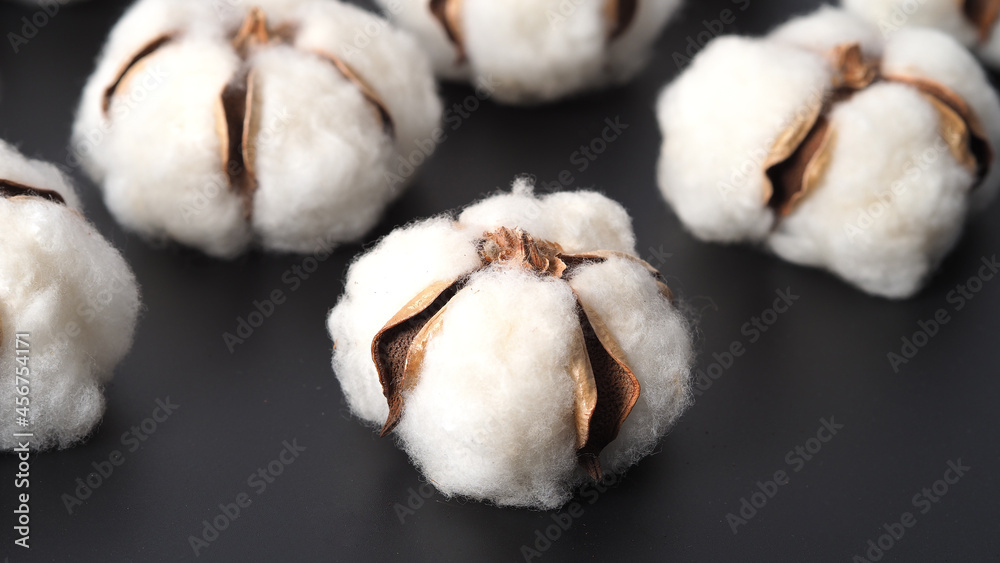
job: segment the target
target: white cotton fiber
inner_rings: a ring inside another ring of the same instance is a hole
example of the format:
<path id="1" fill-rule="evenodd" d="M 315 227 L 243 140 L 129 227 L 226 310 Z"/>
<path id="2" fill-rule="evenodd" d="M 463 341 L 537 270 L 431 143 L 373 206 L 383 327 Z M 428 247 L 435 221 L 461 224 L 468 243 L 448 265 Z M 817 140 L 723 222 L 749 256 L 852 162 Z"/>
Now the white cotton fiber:
<path id="1" fill-rule="evenodd" d="M 31 449 L 66 448 L 86 437 L 100 420 L 106 407 L 101 387 L 112 379 L 113 369 L 131 347 L 139 305 L 138 283 L 122 257 L 79 213 L 79 201 L 70 184 L 53 165 L 26 159 L 8 145 L 0 141 L 0 185 L 17 184 L 18 190 L 0 191 L 0 353 L 0 402 L 4 416 L 0 422 L 0 450 L 11 450 L 27 439 L 15 439 L 13 433 L 33 433 L 29 440 Z M 14 399 L 23 396 L 16 392 L 17 334 L 28 333 L 27 385 L 29 392 L 27 426 L 18 425 Z M 24 192 L 23 186 L 41 193 L 57 192 L 66 204 Z"/>
<path id="2" fill-rule="evenodd" d="M 997 31 L 999 21 L 995 15 L 990 18 L 988 6 L 992 3 L 973 0 L 841 0 L 844 8 L 866 19 L 876 26 L 881 33 L 887 37 L 904 28 L 934 28 L 946 33 L 964 45 L 974 50 L 991 66 L 1000 68 L 1000 35 Z"/>
<path id="3" fill-rule="evenodd" d="M 985 153 L 978 163 L 987 170 L 980 180 L 970 144 L 945 134 L 951 125 L 941 100 L 952 97 L 969 108 L 962 127 L 979 130 L 994 152 L 1000 147 L 1000 102 L 981 68 L 962 46 L 940 32 L 925 29 L 901 30 L 884 39 L 872 25 L 840 10 L 825 7 L 813 15 L 791 21 L 764 38 L 723 37 L 712 42 L 695 59 L 690 68 L 662 93 L 657 109 L 664 140 L 659 168 L 660 190 L 688 229 L 703 240 L 727 243 L 745 241 L 762 244 L 790 262 L 827 269 L 871 294 L 900 299 L 915 294 L 959 238 L 968 209 L 988 205 L 1000 185 L 1000 171 L 994 154 Z M 779 214 L 780 197 L 769 206 L 771 181 L 765 172 L 780 161 L 773 148 L 800 123 L 813 124 L 817 114 L 829 121 L 828 148 L 817 152 L 813 188 Z M 871 78 L 850 86 L 849 63 L 838 63 L 852 45 Z M 945 93 L 930 95 L 913 83 L 921 83 Z"/>
<path id="4" fill-rule="evenodd" d="M 686 320 L 661 292 L 656 279 L 636 257 L 631 222 L 623 207 L 593 192 L 556 193 L 536 198 L 526 181 L 516 182 L 513 192 L 496 195 L 465 209 L 457 218 L 437 217 L 396 230 L 355 261 L 348 272 L 345 293 L 331 313 L 328 327 L 335 344 L 333 367 L 353 412 L 370 424 L 381 426 L 390 414 L 372 355 L 372 340 L 398 311 L 431 284 L 471 275 L 466 285 L 448 302 L 438 331 L 429 342 L 416 384 L 404 394 L 403 413 L 394 433 L 419 469 L 444 495 L 467 497 L 503 505 L 554 508 L 564 503 L 587 475 L 578 464 L 574 385 L 569 366 L 578 356 L 575 337 L 581 326 L 576 296 L 603 321 L 620 346 L 642 390 L 618 437 L 604 448 L 599 460 L 605 472 L 620 473 L 651 451 L 690 402 L 691 338 Z M 477 249 L 486 232 L 502 228 L 520 228 L 536 239 L 558 243 L 565 254 L 586 254 L 601 250 L 617 252 L 603 261 L 589 262 L 577 268 L 568 280 L 507 264 L 485 265 Z"/>
<path id="5" fill-rule="evenodd" d="M 254 3 L 189 0 L 140 0 L 113 29 L 83 94 L 74 128 L 74 152 L 103 191 L 108 208 L 125 227 L 151 238 L 174 240 L 219 257 L 234 257 L 254 244 L 270 250 L 305 253 L 331 249 L 335 244 L 359 238 L 376 223 L 385 206 L 409 184 L 415 170 L 435 149 L 434 135 L 442 112 L 430 64 L 412 37 L 358 7 L 331 0 L 262 0 Z M 251 84 L 252 93 L 226 97 L 246 105 L 247 120 L 237 110 L 225 111 L 223 91 L 240 84 Z M 241 26 L 256 20 L 255 39 L 240 48 L 235 41 Z M 239 141 L 232 159 L 229 138 Z"/>
<path id="6" fill-rule="evenodd" d="M 377 0 L 391 19 L 413 32 L 432 59 L 438 76 L 450 79 L 467 80 L 476 85 L 489 84 L 497 101 L 515 104 L 548 102 L 582 91 L 628 81 L 644 67 L 650 55 L 651 45 L 680 4 L 681 0 L 493 0 Z M 452 14 L 448 26 L 433 14 L 432 6 L 442 5 Z M 618 30 L 616 24 L 620 7 L 635 5 L 633 10 Z"/>

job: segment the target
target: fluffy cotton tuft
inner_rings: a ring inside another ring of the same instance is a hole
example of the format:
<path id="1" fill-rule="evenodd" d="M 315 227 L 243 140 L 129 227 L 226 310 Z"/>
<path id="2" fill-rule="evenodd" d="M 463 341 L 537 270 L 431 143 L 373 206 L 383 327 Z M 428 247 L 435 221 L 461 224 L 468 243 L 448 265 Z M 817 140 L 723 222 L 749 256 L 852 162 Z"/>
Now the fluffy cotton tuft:
<path id="1" fill-rule="evenodd" d="M 995 158 L 1000 146 L 1000 102 L 981 68 L 960 44 L 935 30 L 901 30 L 884 39 L 875 27 L 838 9 L 824 8 L 813 15 L 793 20 L 762 39 L 728 36 L 713 41 L 695 59 L 689 69 L 663 92 L 656 108 L 664 139 L 659 167 L 660 190 L 687 228 L 701 240 L 727 243 L 745 241 L 762 244 L 790 262 L 827 269 L 871 294 L 900 299 L 916 293 L 959 237 L 968 210 L 986 207 L 1000 187 L 1000 169 Z M 979 131 L 991 154 L 956 131 Z M 792 201 L 784 190 L 796 187 L 791 177 L 806 187 Z M 781 147 L 798 147 L 798 152 L 781 153 Z M 964 115 L 947 104 L 968 108 Z M 790 164 L 806 165 L 795 172 Z"/>
<path id="2" fill-rule="evenodd" d="M 74 148 L 89 174 L 101 185 L 109 209 L 123 225 L 150 238 L 175 240 L 218 257 L 233 257 L 255 243 L 273 251 L 316 252 L 359 237 L 374 225 L 386 205 L 410 182 L 416 167 L 435 150 L 435 133 L 442 111 L 429 62 L 410 35 L 357 7 L 330 0 L 262 0 L 252 3 L 191 0 L 140 0 L 115 26 L 83 95 L 74 129 Z"/>
<path id="3" fill-rule="evenodd" d="M 558 508 L 587 476 L 578 464 L 574 385 L 569 366 L 578 357 L 574 337 L 581 327 L 577 298 L 602 320 L 618 343 L 642 389 L 617 438 L 605 447 L 599 458 L 605 472 L 620 473 L 650 452 L 690 402 L 691 338 L 686 320 L 662 293 L 656 279 L 636 257 L 630 219 L 621 205 L 593 192 L 557 193 L 536 198 L 527 182 L 518 181 L 512 193 L 497 195 L 465 209 L 457 218 L 438 217 L 395 230 L 351 265 L 344 294 L 329 316 L 328 327 L 336 346 L 332 364 L 353 412 L 368 423 L 381 426 L 390 414 L 372 355 L 372 341 L 393 316 L 432 283 L 471 276 L 442 312 L 440 329 L 428 343 L 415 385 L 404 392 L 404 406 L 395 434 L 416 465 L 441 492 L 505 505 Z M 567 280 L 498 262 L 485 267 L 478 249 L 486 231 L 517 227 L 537 239 L 558 243 L 565 254 L 584 254 L 600 250 L 614 251 L 605 261 L 585 263 Z"/>
<path id="4" fill-rule="evenodd" d="M 639 0 L 633 3 L 622 0 L 456 0 L 377 0 L 392 19 L 415 34 L 431 57 L 438 75 L 447 79 L 466 80 L 490 93 L 498 101 L 515 104 L 548 102 L 582 91 L 628 81 L 644 67 L 649 58 L 652 44 L 682 0 Z M 446 16 L 436 16 L 433 9 L 438 9 Z"/>
<path id="5" fill-rule="evenodd" d="M 112 379 L 113 369 L 131 347 L 139 305 L 139 293 L 136 280 L 122 257 L 79 213 L 79 201 L 70 183 L 54 166 L 25 158 L 0 140 L 0 326 L 0 379 L 7 383 L 0 387 L 4 415 L 0 421 L 0 450 L 11 450 L 19 444 L 13 433 L 31 432 L 31 449 L 65 448 L 86 437 L 100 420 L 106 407 L 101 387 Z M 28 427 L 18 426 L 14 400 L 21 397 L 14 383 L 20 367 L 15 349 L 19 333 L 28 333 Z M 24 186 L 43 194 L 57 193 L 66 204 L 37 195 L 25 195 Z"/>
<path id="6" fill-rule="evenodd" d="M 982 9 L 989 4 L 972 0 L 842 0 L 843 7 L 875 24 L 883 35 L 888 37 L 901 29 L 926 27 L 934 28 L 946 33 L 966 46 L 972 49 L 992 67 L 1000 69 L 1000 35 L 997 31 L 999 20 L 989 9 Z"/>

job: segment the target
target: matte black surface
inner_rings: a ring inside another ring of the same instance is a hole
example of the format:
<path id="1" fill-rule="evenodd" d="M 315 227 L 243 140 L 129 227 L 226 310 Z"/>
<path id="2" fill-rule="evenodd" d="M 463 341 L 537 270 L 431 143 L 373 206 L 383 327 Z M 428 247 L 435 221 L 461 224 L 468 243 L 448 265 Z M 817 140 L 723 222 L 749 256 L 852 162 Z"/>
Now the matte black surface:
<path id="1" fill-rule="evenodd" d="M 981 260 L 1000 251 L 1000 206 L 972 219 L 961 243 L 926 290 L 913 300 L 898 303 L 871 298 L 822 272 L 792 266 L 751 248 L 704 245 L 685 234 L 654 188 L 660 138 L 651 107 L 660 88 L 679 72 L 671 54 L 684 51 L 724 9 L 736 9 L 736 21 L 723 30 L 756 34 L 819 3 L 812 1 L 692 0 L 658 43 L 658 56 L 647 72 L 627 87 L 533 110 L 484 103 L 451 131 L 414 186 L 391 208 L 366 245 L 403 223 L 460 206 L 507 185 L 515 175 L 528 172 L 549 183 L 567 169 L 574 180 L 567 188 L 594 187 L 621 201 L 633 215 L 642 254 L 662 271 L 699 320 L 700 371 L 739 340 L 746 351 L 700 396 L 659 450 L 604 493 L 589 487 L 576 499 L 584 512 L 560 520 L 572 523 L 535 561 L 851 561 L 907 511 L 917 520 L 883 557 L 883 561 L 980 561 L 1000 559 L 1000 433 L 996 406 L 1000 401 L 1000 280 L 991 281 L 959 312 L 948 300 L 949 292 L 979 272 Z M 0 558 L 20 561 L 176 561 L 196 558 L 188 539 L 244 492 L 253 502 L 199 556 L 206 561 L 326 560 L 515 561 L 556 523 L 551 513 L 506 509 L 434 496 L 418 504 L 421 478 L 400 450 L 351 417 L 332 372 L 325 318 L 341 292 L 346 267 L 361 245 L 342 247 L 296 288 L 289 282 L 306 257 L 255 255 L 223 263 L 177 247 L 157 248 L 123 232 L 110 218 L 93 185 L 74 169 L 91 220 L 124 251 L 142 283 L 145 307 L 134 348 L 107 389 L 108 415 L 85 445 L 31 458 L 31 552 L 12 546 L 15 458 L 0 455 Z M 127 2 L 95 0 L 63 9 L 15 56 L 6 40 L 0 47 L 0 137 L 16 143 L 29 155 L 65 164 L 72 113 L 103 39 Z M 288 298 L 235 354 L 228 351 L 221 336 L 277 288 Z M 896 374 L 886 357 L 940 308 L 952 319 Z M 787 471 L 791 479 L 734 535 L 726 517 L 777 471 Z M 117 448 L 126 461 L 69 515 L 63 499 Z M 583 172 L 571 156 L 618 116 L 629 129 Z M 154 413 L 156 399 L 167 399 L 180 406 L 134 453 L 122 444 L 122 435 Z M 741 329 L 788 288 L 800 298 L 757 341 Z M 260 495 L 247 477 L 273 460 L 293 440 L 306 449 Z M 949 462 L 958 460 L 972 468 L 936 503 L 914 505 L 912 498 L 944 476 Z M 787 457 L 822 428 L 821 418 L 844 427 L 806 463 Z M 0 32 L 17 32 L 34 10 L 6 1 L 0 7 Z M 442 89 L 449 105 L 465 100 L 472 90 L 451 85 Z M 398 508 L 410 502 L 419 507 L 400 521 Z"/>

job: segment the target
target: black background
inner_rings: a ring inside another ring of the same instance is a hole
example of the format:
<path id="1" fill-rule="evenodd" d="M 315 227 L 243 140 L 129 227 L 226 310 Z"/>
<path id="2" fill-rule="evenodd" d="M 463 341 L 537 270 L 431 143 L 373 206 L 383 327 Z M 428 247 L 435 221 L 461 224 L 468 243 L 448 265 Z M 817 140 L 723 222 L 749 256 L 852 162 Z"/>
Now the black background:
<path id="1" fill-rule="evenodd" d="M 794 14 L 808 12 L 817 1 L 752 0 L 745 13 L 731 0 L 691 0 L 661 38 L 651 68 L 626 87 L 540 108 L 513 108 L 484 103 L 444 142 L 410 190 L 391 208 L 365 245 L 403 223 L 463 205 L 508 185 L 515 175 L 528 172 L 547 182 L 570 169 L 574 188 L 597 188 L 624 204 L 634 216 L 641 255 L 660 268 L 698 319 L 699 370 L 739 339 L 748 351 L 702 394 L 658 450 L 605 492 L 589 489 L 577 499 L 584 511 L 535 561 L 626 559 L 642 561 L 849 561 L 905 512 L 916 513 L 916 523 L 884 556 L 883 561 L 979 561 L 1000 559 L 1000 435 L 996 405 L 1000 402 L 1000 280 L 988 283 L 965 308 L 956 312 L 946 295 L 979 271 L 980 260 L 1000 251 L 1000 207 L 972 218 L 960 244 L 925 290 L 909 302 L 892 302 L 867 296 L 823 272 L 791 266 L 754 249 L 701 244 L 684 232 L 655 189 L 655 165 L 661 141 L 652 108 L 660 88 L 680 72 L 673 58 L 726 9 L 736 9 L 736 21 L 724 31 L 760 34 Z M 552 513 L 507 509 L 434 495 L 401 522 L 396 512 L 423 483 L 405 454 L 351 417 L 332 371 L 325 317 L 341 292 L 346 266 L 362 245 L 343 246 L 293 292 L 281 278 L 306 257 L 253 254 L 231 262 L 216 261 L 189 250 L 158 247 L 122 232 L 105 210 L 96 189 L 78 170 L 67 168 L 77 180 L 89 217 L 125 254 L 142 284 L 145 306 L 134 347 L 107 389 L 108 412 L 94 435 L 82 446 L 31 457 L 31 550 L 12 546 L 15 457 L 0 455 L 0 556 L 11 561 L 171 561 L 195 558 L 188 539 L 240 493 L 248 492 L 253 502 L 199 557 L 206 560 L 331 560 L 516 561 L 553 522 Z M 95 0 L 64 8 L 15 55 L 6 40 L 0 46 L 0 135 L 31 156 L 65 164 L 73 111 L 105 35 L 129 2 Z M 152 415 L 158 397 L 181 406 L 70 515 L 61 500 L 121 443 L 121 434 Z M 232 355 L 221 336 L 276 288 L 289 299 Z M 942 307 L 952 320 L 896 374 L 886 357 Z M 790 472 L 791 480 L 734 535 L 726 517 L 779 469 Z M 570 161 L 571 153 L 600 134 L 605 118 L 619 117 L 630 127 L 583 173 Z M 740 328 L 773 304 L 777 290 L 789 288 L 801 299 L 752 345 Z M 248 476 L 277 457 L 287 439 L 307 448 L 260 496 L 247 484 Z M 911 499 L 944 475 L 949 459 L 972 468 L 924 515 Z M 823 417 L 844 428 L 796 473 L 785 455 L 816 435 Z M 6 1 L 0 7 L 0 33 L 16 32 L 34 9 Z M 448 106 L 470 96 L 468 87 L 444 86 Z"/>

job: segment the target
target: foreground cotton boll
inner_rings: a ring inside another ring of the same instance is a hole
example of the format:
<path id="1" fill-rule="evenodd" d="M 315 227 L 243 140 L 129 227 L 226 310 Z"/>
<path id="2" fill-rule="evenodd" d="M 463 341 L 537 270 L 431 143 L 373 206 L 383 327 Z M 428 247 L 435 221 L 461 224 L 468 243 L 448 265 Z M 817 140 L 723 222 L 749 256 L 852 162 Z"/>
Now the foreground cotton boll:
<path id="1" fill-rule="evenodd" d="M 515 104 L 548 102 L 582 91 L 628 81 L 644 67 L 649 57 L 652 44 L 682 0 L 504 0 L 377 0 L 394 21 L 414 32 L 433 60 L 436 73 L 443 78 L 468 81 L 500 102 Z"/>
<path id="2" fill-rule="evenodd" d="M 101 185 L 109 209 L 123 225 L 150 238 L 175 240 L 218 257 L 233 257 L 255 243 L 269 250 L 305 253 L 330 250 L 337 243 L 357 239 L 374 225 L 386 205 L 409 183 L 417 166 L 432 154 L 442 110 L 429 62 L 409 35 L 357 7 L 330 0 L 260 0 L 253 3 L 192 0 L 140 0 L 115 26 L 84 92 L 74 128 L 74 148 L 90 175 Z"/>
<path id="3" fill-rule="evenodd" d="M 79 213 L 79 202 L 70 184 L 54 166 L 25 158 L 0 140 L 0 332 L 0 397 L 4 415 L 0 421 L 0 450 L 11 450 L 28 441 L 32 449 L 67 447 L 87 436 L 100 420 L 106 407 L 101 387 L 112 379 L 113 369 L 131 347 L 139 305 L 138 283 L 122 257 Z M 18 438 L 13 435 L 26 433 L 34 436 Z"/>
<path id="4" fill-rule="evenodd" d="M 353 412 L 370 424 L 381 426 L 383 436 L 393 431 L 420 471 L 446 496 L 457 495 L 504 505 L 555 508 L 565 502 L 587 474 L 620 473 L 650 452 L 690 402 L 689 375 L 693 352 L 688 326 L 658 272 L 636 257 L 630 218 L 621 206 L 593 192 L 558 193 L 535 198 L 530 185 L 518 180 L 512 193 L 495 196 L 467 208 L 457 218 L 437 217 L 396 230 L 351 265 L 344 294 L 329 316 L 328 328 L 336 345 L 332 364 Z"/>
<path id="5" fill-rule="evenodd" d="M 993 199 L 1000 184 L 995 148 L 1000 147 L 1000 102 L 979 65 L 960 44 L 938 31 L 923 29 L 901 30 L 884 39 L 876 27 L 845 12 L 825 7 L 813 15 L 789 22 L 764 39 L 725 36 L 710 43 L 682 76 L 664 90 L 656 108 L 664 139 L 659 169 L 660 190 L 687 228 L 700 239 L 724 243 L 747 241 L 762 244 L 790 262 L 827 269 L 870 294 L 901 299 L 916 293 L 959 237 L 969 209 L 981 209 Z"/>
<path id="6" fill-rule="evenodd" d="M 902 28 L 911 27 L 930 27 L 943 31 L 966 46 L 974 50 L 991 66 L 1000 68 L 1000 35 L 996 32 L 1000 19 L 1000 6 L 993 0 L 843 0 L 843 7 L 875 24 L 884 35 L 888 36 Z"/>

